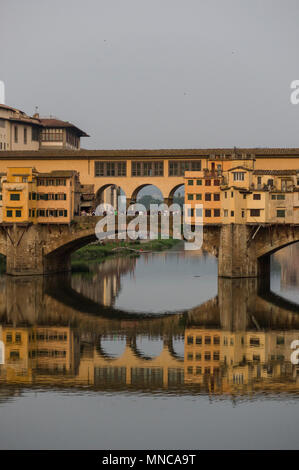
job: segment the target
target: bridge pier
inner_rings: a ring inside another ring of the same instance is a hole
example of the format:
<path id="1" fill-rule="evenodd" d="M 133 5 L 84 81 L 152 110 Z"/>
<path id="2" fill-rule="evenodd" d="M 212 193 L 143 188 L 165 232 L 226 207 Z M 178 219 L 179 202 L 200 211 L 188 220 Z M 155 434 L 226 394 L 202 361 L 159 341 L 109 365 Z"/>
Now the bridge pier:
<path id="1" fill-rule="evenodd" d="M 54 252 L 46 257 L 46 249 L 52 238 L 60 236 L 60 229 L 56 227 L 52 227 L 50 231 L 46 225 L 32 224 L 13 224 L 2 228 L 2 235 L 4 235 L 4 239 L 6 258 L 6 274 L 17 276 L 32 275 L 40 275 L 67 271 L 71 269 L 70 256 L 66 250 L 64 253 Z"/>
<path id="2" fill-rule="evenodd" d="M 218 277 L 237 278 L 264 277 L 266 281 L 270 276 L 270 256 L 266 256 L 258 258 L 256 251 L 256 245 L 254 241 L 254 233 L 258 226 L 254 227 L 243 224 L 223 224 L 221 227 L 219 248 L 218 271 Z"/>
<path id="3" fill-rule="evenodd" d="M 38 229 L 34 229 L 32 225 L 23 225 L 13 224 L 13 225 L 5 227 L 4 230 L 6 237 L 6 273 L 12 275 L 28 275 L 43 274 L 43 264 L 42 260 L 43 256 L 43 245 L 40 231 Z"/>

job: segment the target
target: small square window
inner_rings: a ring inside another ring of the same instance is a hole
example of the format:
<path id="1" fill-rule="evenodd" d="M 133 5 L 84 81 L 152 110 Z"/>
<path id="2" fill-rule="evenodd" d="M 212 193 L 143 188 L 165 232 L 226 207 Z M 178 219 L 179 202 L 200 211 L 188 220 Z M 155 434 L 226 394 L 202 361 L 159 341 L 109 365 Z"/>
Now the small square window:
<path id="1" fill-rule="evenodd" d="M 281 210 L 277 210 L 277 217 L 282 218 L 286 217 L 285 216 L 285 210 L 279 209 Z"/>

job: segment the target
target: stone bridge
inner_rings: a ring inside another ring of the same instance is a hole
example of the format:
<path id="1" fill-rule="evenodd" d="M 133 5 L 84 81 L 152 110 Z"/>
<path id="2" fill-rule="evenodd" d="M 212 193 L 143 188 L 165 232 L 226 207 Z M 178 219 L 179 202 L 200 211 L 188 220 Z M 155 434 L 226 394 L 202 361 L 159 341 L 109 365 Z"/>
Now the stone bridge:
<path id="1" fill-rule="evenodd" d="M 0 254 L 6 256 L 6 268 L 7 274 L 16 275 L 31 275 L 56 273 L 70 270 L 70 257 L 73 252 L 93 241 L 97 240 L 95 233 L 95 225 L 102 217 L 76 217 L 70 225 L 54 224 L 0 224 Z M 287 224 L 278 224 L 274 225 L 266 224 L 226 224 L 220 225 L 206 224 L 203 228 L 203 242 L 202 249 L 218 257 L 218 273 L 219 277 L 237 278 L 258 277 L 269 279 L 270 269 L 270 255 L 286 246 L 299 241 L 299 225 Z M 118 218 L 115 217 L 115 233 L 124 232 L 126 225 L 118 228 Z M 101 233 L 103 238 L 109 236 L 106 225 Z M 128 224 L 132 217 L 126 219 L 125 224 Z M 170 218 L 170 233 L 171 233 L 172 222 Z M 147 218 L 148 230 L 150 224 Z M 159 221 L 158 231 L 161 230 Z"/>
<path id="2" fill-rule="evenodd" d="M 27 275 L 48 274 L 69 271 L 71 267 L 70 258 L 71 254 L 80 248 L 90 243 L 98 240 L 95 233 L 96 225 L 103 217 L 85 217 L 76 217 L 70 225 L 54 224 L 0 224 L 0 253 L 6 257 L 6 273 L 12 275 Z M 219 241 L 219 227 L 214 226 L 207 230 L 204 239 L 204 248 L 217 256 Z M 118 226 L 118 219 L 116 216 L 115 221 L 115 233 L 125 232 L 127 225 L 134 217 L 127 217 L 125 225 Z M 106 225 L 100 235 L 104 238 L 108 238 L 110 234 Z M 171 236 L 172 230 L 172 220 L 170 216 L 169 224 Z M 159 218 L 157 232 L 161 231 L 161 222 Z M 150 216 L 147 219 L 147 227 L 150 228 Z"/>

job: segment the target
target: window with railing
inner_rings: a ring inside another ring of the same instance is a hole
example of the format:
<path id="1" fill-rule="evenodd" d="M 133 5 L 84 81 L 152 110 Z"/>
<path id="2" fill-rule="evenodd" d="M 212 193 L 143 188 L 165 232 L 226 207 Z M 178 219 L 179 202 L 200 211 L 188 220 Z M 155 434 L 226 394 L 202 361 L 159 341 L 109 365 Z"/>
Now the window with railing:
<path id="1" fill-rule="evenodd" d="M 48 129 L 43 129 L 41 135 L 41 140 L 44 142 L 62 142 L 63 140 L 63 129 L 50 128 Z"/>

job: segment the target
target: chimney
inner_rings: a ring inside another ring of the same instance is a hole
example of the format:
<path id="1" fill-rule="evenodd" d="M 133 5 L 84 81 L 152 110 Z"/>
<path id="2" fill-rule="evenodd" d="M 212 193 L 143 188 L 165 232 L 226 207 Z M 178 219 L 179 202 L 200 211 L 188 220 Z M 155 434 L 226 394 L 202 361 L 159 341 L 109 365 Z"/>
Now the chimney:
<path id="1" fill-rule="evenodd" d="M 38 119 L 39 119 L 39 117 L 38 106 L 35 106 L 35 112 L 33 116 L 33 118 Z"/>

